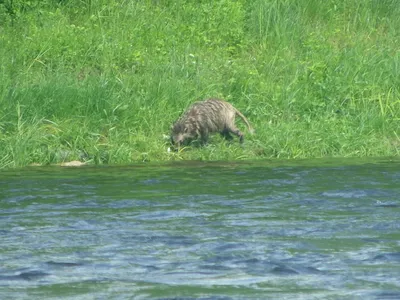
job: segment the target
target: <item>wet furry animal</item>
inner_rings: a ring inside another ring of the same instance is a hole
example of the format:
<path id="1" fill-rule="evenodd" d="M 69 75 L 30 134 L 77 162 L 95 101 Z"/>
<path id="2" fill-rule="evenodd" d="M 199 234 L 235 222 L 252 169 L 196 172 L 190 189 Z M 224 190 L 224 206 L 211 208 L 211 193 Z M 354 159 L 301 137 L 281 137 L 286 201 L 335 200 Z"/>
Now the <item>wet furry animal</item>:
<path id="1" fill-rule="evenodd" d="M 193 140 L 200 139 L 201 144 L 206 144 L 208 140 L 209 135 L 218 132 L 229 140 L 233 139 L 232 134 L 237 135 L 242 144 L 244 137 L 243 133 L 235 126 L 235 116 L 238 115 L 246 124 L 251 134 L 253 130 L 248 121 L 240 111 L 239 111 L 229 103 L 223 100 L 217 99 L 206 99 L 208 100 L 193 103 L 173 125 L 171 129 L 171 140 L 172 144 L 179 146 L 187 143 Z"/>

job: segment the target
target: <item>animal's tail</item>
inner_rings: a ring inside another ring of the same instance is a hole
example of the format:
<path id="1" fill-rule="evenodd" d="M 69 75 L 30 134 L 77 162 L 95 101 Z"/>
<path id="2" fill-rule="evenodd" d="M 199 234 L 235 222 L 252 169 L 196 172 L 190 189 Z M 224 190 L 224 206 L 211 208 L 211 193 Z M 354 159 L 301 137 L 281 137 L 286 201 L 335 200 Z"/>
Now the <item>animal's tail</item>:
<path id="1" fill-rule="evenodd" d="M 247 126 L 250 133 L 250 134 L 254 134 L 254 130 L 247 119 L 246 118 L 239 110 L 235 108 L 236 114 L 244 121 Z"/>

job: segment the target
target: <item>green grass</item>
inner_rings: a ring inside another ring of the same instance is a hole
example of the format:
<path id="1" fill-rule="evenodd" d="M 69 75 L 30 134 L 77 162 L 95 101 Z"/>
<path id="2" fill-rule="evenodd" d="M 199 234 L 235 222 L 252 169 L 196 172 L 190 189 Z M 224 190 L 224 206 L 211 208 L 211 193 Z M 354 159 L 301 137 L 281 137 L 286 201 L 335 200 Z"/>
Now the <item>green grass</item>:
<path id="1" fill-rule="evenodd" d="M 397 0 L 331 1 L 302 0 L 172 1 L 166 0 L 130 1 L 80 0 L 58 1 L 53 0 L 39 1 L 6 0 L 0 3 L 0 168 L 25 166 L 33 163 L 50 164 L 77 159 L 95 164 L 123 164 L 140 161 L 193 160 L 223 160 L 281 158 L 395 156 L 399 154 L 400 73 L 400 4 Z M 227 143 L 215 135 L 207 147 L 189 148 L 179 152 L 168 152 L 169 143 L 165 138 L 171 125 L 191 102 L 208 97 L 221 97 L 231 102 L 247 116 L 255 129 L 254 136 L 247 135 L 243 147 L 236 142 Z"/>

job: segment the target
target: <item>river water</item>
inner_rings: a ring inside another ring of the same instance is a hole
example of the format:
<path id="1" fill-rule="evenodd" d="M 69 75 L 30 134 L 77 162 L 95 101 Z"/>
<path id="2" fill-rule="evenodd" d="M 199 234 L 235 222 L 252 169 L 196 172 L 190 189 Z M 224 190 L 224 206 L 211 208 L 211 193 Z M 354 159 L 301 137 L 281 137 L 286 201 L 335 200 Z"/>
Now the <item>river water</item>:
<path id="1" fill-rule="evenodd" d="M 400 162 L 385 159 L 370 161 L 341 160 L 286 162 L 274 161 L 252 162 L 187 162 L 159 165 L 144 164 L 120 167 L 34 168 L 0 171 L 0 299 L 367 299 L 400 299 Z"/>

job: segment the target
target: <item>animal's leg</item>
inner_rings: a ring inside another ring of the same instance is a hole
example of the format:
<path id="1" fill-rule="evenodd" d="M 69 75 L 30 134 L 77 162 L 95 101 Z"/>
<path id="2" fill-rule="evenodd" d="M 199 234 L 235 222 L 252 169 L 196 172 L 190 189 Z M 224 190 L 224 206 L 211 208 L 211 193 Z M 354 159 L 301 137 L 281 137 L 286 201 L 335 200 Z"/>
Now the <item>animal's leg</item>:
<path id="1" fill-rule="evenodd" d="M 227 128 L 228 134 L 229 132 L 239 137 L 240 144 L 241 142 L 242 144 L 244 140 L 244 136 L 243 134 L 239 129 L 234 126 L 232 126 Z"/>
<path id="2" fill-rule="evenodd" d="M 200 133 L 200 140 L 202 145 L 206 145 L 208 142 L 208 130 L 202 130 Z"/>
<path id="3" fill-rule="evenodd" d="M 233 138 L 230 133 L 229 130 L 225 129 L 224 130 L 220 132 L 221 136 L 225 138 L 226 140 L 231 141 Z"/>
<path id="4" fill-rule="evenodd" d="M 208 142 L 208 135 L 202 135 L 201 138 L 201 143 L 202 145 L 206 145 Z"/>

